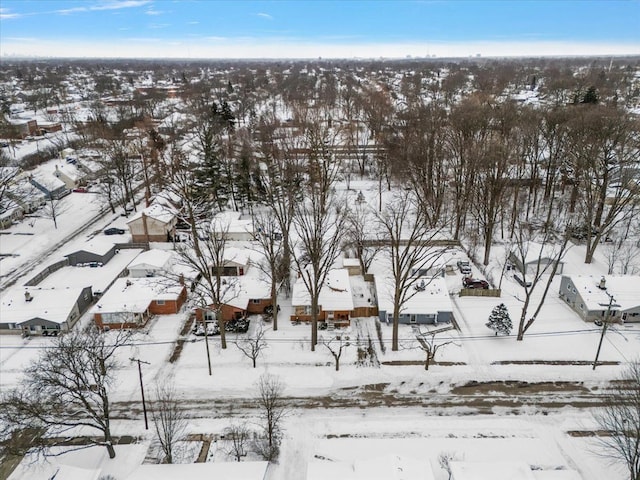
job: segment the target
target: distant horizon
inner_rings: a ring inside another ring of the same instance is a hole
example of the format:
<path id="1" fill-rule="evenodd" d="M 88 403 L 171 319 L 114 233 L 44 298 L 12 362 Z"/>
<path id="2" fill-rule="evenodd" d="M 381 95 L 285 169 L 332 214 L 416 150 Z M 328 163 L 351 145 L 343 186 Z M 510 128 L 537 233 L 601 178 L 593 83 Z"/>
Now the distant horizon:
<path id="1" fill-rule="evenodd" d="M 45 58 L 256 59 L 309 59 L 321 57 L 327 59 L 423 58 L 516 57 L 640 56 L 640 0 L 538 0 L 534 1 L 412 0 L 279 1 L 117 0 L 2 0 L 0 11 L 0 58 L 32 57 Z"/>

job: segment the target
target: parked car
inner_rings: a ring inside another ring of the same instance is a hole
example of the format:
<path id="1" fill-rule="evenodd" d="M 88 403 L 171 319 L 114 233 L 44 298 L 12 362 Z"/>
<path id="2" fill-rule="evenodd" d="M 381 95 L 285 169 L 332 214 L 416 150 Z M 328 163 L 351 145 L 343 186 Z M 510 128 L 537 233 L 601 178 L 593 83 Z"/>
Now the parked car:
<path id="1" fill-rule="evenodd" d="M 517 274 L 514 274 L 514 279 L 517 283 L 523 287 L 531 287 L 531 282 L 526 280 L 524 277 Z"/>
<path id="2" fill-rule="evenodd" d="M 207 322 L 206 327 L 206 332 L 207 336 L 214 336 L 220 334 L 220 329 L 217 322 Z M 192 333 L 197 336 L 205 336 L 205 326 L 201 323 L 196 323 L 193 328 Z"/>
<path id="3" fill-rule="evenodd" d="M 104 234 L 107 235 L 113 235 L 124 234 L 126 230 L 122 229 L 113 227 L 105 230 L 104 229 Z"/>
<path id="4" fill-rule="evenodd" d="M 465 288 L 472 289 L 488 289 L 489 285 L 487 281 L 486 280 L 478 279 L 474 279 L 470 277 L 467 277 L 463 278 L 463 285 Z"/>
<path id="5" fill-rule="evenodd" d="M 457 263 L 458 268 L 463 275 L 467 275 L 472 273 L 470 262 L 465 260 L 459 260 Z"/>
<path id="6" fill-rule="evenodd" d="M 88 188 L 86 187 L 78 187 L 74 189 L 73 188 L 73 192 L 80 193 L 88 193 Z"/>

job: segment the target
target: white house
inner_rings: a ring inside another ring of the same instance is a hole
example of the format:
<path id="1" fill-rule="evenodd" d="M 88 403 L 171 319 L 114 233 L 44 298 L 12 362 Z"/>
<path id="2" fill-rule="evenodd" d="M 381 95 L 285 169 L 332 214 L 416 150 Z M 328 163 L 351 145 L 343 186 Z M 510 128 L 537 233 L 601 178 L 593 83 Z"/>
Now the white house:
<path id="1" fill-rule="evenodd" d="M 174 229 L 177 222 L 177 216 L 175 210 L 165 205 L 158 203 L 153 203 L 152 205 L 136 213 L 127 223 L 134 243 L 139 242 L 168 242 L 174 233 Z"/>

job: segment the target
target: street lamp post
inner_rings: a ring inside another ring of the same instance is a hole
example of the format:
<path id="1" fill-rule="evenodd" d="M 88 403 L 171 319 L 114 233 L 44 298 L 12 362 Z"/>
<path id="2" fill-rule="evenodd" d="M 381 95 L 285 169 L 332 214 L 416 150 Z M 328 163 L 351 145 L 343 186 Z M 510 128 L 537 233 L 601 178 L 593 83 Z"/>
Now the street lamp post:
<path id="1" fill-rule="evenodd" d="M 145 429 L 148 430 L 148 421 L 146 405 L 145 397 L 144 392 L 143 380 L 141 366 L 142 363 L 149 365 L 151 363 L 134 358 L 129 358 L 133 362 L 137 362 L 138 366 L 139 373 L 139 377 L 141 392 L 142 402 L 144 417 L 145 425 Z"/>

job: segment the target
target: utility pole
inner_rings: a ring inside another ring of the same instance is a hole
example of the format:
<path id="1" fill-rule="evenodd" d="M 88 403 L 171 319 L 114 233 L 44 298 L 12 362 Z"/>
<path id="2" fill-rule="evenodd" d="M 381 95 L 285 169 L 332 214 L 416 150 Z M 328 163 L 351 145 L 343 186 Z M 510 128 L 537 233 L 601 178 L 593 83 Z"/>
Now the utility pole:
<path id="1" fill-rule="evenodd" d="M 134 358 L 129 358 L 133 362 L 137 362 L 138 366 L 141 392 L 144 417 L 145 425 L 145 429 L 148 430 L 148 421 L 146 405 L 145 397 L 144 392 L 143 380 L 141 366 L 142 363 L 149 365 L 151 363 Z"/>
<path id="2" fill-rule="evenodd" d="M 593 363 L 592 370 L 595 370 L 596 368 L 600 352 L 604 337 L 610 322 L 609 321 L 612 306 L 614 302 L 614 296 L 606 292 L 605 292 L 609 297 L 609 302 L 606 314 L 604 319 L 602 331 L 597 350 L 595 358 Z"/>

